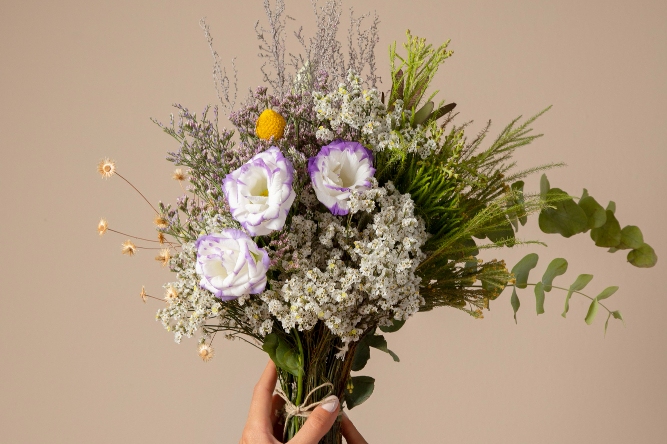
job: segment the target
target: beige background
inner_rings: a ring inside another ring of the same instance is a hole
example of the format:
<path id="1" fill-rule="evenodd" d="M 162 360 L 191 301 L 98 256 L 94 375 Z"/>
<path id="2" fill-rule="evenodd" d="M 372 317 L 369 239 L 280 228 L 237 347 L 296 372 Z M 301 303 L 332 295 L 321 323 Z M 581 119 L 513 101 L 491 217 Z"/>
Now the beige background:
<path id="1" fill-rule="evenodd" d="M 145 251 L 132 259 L 119 254 L 121 238 L 111 234 L 99 239 L 94 228 L 100 215 L 107 217 L 115 228 L 151 237 L 151 211 L 121 180 L 102 181 L 95 171 L 97 160 L 106 155 L 153 200 L 173 201 L 180 191 L 163 156 L 177 146 L 148 120 L 151 115 L 167 122 L 171 103 L 179 102 L 197 111 L 216 100 L 211 80 L 211 59 L 197 20 L 207 15 L 223 61 L 237 55 L 241 90 L 260 83 L 253 24 L 262 14 L 260 1 L 3 1 L 0 5 L 0 128 L 2 205 L 0 272 L 0 441 L 4 443 L 142 442 L 236 443 L 241 433 L 252 387 L 267 357 L 243 343 L 218 341 L 216 359 L 205 365 L 196 356 L 194 339 L 178 346 L 153 318 L 159 303 L 143 305 L 138 295 L 142 284 L 155 294 L 170 276 Z M 498 0 L 355 1 L 356 11 L 378 10 L 381 16 L 380 69 L 386 75 L 386 45 L 403 38 L 406 27 L 436 43 L 450 37 L 455 54 L 436 81 L 446 99 L 458 102 L 461 120 L 476 119 L 476 129 L 489 117 L 495 121 L 494 134 L 511 118 L 555 105 L 536 125 L 547 136 L 522 153 L 521 166 L 564 160 L 570 167 L 550 173 L 551 182 L 577 194 L 586 186 L 599 201 L 616 200 L 621 224 L 637 224 L 662 258 L 657 267 L 646 271 L 627 265 L 622 254 L 610 255 L 582 235 L 569 240 L 542 235 L 551 248 L 541 249 L 540 274 L 550 259 L 564 255 L 570 262 L 570 271 L 559 282 L 567 286 L 580 273 L 595 274 L 590 293 L 616 283 L 621 289 L 608 303 L 623 312 L 628 328 L 615 321 L 604 340 L 602 316 L 591 327 L 584 325 L 585 301 L 575 296 L 569 319 L 560 317 L 564 295 L 555 290 L 547 295 L 546 314 L 536 317 L 532 293 L 524 290 L 518 326 L 513 322 L 508 293 L 495 302 L 484 320 L 476 321 L 459 311 L 444 309 L 420 315 L 388 340 L 402 360 L 397 364 L 377 353 L 363 373 L 377 378 L 375 395 L 350 414 L 371 443 L 667 443 L 666 268 L 667 238 L 664 234 L 667 148 L 667 4 L 663 1 L 522 1 Z M 289 13 L 311 28 L 311 14 L 305 0 L 290 0 Z M 530 249 L 495 252 L 512 264 Z M 527 238 L 539 236 L 535 221 L 519 234 Z M 539 177 L 533 177 L 527 187 L 536 191 Z"/>

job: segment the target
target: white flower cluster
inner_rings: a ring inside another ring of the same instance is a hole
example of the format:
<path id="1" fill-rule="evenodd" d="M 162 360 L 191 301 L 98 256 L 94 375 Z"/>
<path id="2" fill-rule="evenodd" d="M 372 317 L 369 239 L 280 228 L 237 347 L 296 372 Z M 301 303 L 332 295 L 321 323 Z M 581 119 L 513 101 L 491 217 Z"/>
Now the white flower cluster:
<path id="1" fill-rule="evenodd" d="M 209 291 L 200 286 L 201 276 L 197 274 L 195 270 L 197 257 L 195 242 L 188 242 L 181 245 L 181 250 L 170 262 L 170 269 L 176 273 L 177 281 L 164 284 L 167 307 L 158 310 L 156 317 L 168 331 L 172 331 L 175 336 L 175 341 L 180 343 L 182 337 L 191 337 L 207 323 L 211 323 L 229 328 L 230 333 L 226 336 L 231 338 L 238 323 L 252 327 L 254 333 L 264 336 L 270 332 L 273 324 L 266 306 L 260 300 L 246 296 L 227 302 L 223 302 Z M 238 227 L 237 223 L 230 218 L 218 214 L 204 216 L 204 230 L 209 233 L 215 233 L 231 227 Z M 229 316 L 232 311 L 234 316 Z"/>
<path id="2" fill-rule="evenodd" d="M 287 242 L 294 253 L 281 263 L 287 277 L 283 280 L 271 282 L 272 290 L 265 291 L 260 297 L 267 305 L 269 311 L 287 331 L 295 327 L 301 330 L 310 330 L 320 320 L 346 344 L 358 340 L 371 321 L 387 325 L 394 319 L 402 321 L 417 312 L 424 299 L 419 295 L 420 278 L 415 275 L 415 269 L 423 258 L 420 248 L 428 237 L 423 222 L 414 216 L 414 204 L 409 196 L 398 193 L 390 183 L 384 188 L 375 188 L 355 195 L 352 212 L 371 211 L 377 206 L 379 210 L 370 217 L 367 225 L 360 231 L 355 227 L 346 225 L 345 220 L 328 213 L 315 213 L 315 222 L 299 216 L 293 218 Z"/>
<path id="3" fill-rule="evenodd" d="M 434 151 L 438 149 L 438 141 L 441 135 L 436 127 L 417 125 L 413 128 L 409 125 L 398 125 L 398 122 L 410 122 L 412 110 L 404 110 L 402 100 L 397 100 L 392 111 L 388 112 L 386 106 L 382 103 L 380 92 L 376 89 L 364 90 L 361 86 L 361 78 L 351 70 L 347 78 L 347 83 L 340 83 L 336 91 L 326 94 L 319 92 L 313 92 L 314 108 L 320 121 L 329 125 L 320 125 L 315 135 L 320 141 L 328 142 L 335 139 L 344 130 L 344 126 L 361 131 L 362 139 L 375 151 L 381 151 L 387 149 L 402 149 L 408 152 L 418 153 L 422 158 L 426 158 Z M 438 133 L 433 134 L 434 130 Z"/>

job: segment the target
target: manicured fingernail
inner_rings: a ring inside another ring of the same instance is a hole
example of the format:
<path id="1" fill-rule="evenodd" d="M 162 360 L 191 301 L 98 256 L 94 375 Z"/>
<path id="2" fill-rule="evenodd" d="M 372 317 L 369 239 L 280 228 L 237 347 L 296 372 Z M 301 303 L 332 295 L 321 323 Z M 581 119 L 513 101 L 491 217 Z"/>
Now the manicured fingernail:
<path id="1" fill-rule="evenodd" d="M 332 413 L 337 409 L 339 402 L 338 398 L 334 395 L 327 397 L 321 405 L 322 408 L 330 413 Z"/>

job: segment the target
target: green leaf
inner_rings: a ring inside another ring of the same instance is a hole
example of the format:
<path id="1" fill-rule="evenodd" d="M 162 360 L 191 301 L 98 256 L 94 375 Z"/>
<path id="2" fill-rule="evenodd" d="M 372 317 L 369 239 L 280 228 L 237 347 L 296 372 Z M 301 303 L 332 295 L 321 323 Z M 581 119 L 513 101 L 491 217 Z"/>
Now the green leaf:
<path id="1" fill-rule="evenodd" d="M 367 342 L 369 346 L 377 349 L 383 351 L 391 356 L 395 362 L 400 362 L 399 358 L 393 351 L 389 350 L 387 346 L 387 342 L 383 335 L 368 335 L 367 338 Z"/>
<path id="2" fill-rule="evenodd" d="M 534 290 L 536 298 L 536 309 L 537 315 L 544 313 L 544 306 L 545 294 L 543 284 L 542 282 L 538 282 L 535 286 Z"/>
<path id="3" fill-rule="evenodd" d="M 515 237 L 513 228 L 509 220 L 505 220 L 503 223 L 496 227 L 492 228 L 485 232 L 485 234 L 491 242 L 496 243 L 502 242 L 503 245 L 510 247 L 514 246 L 514 241 Z"/>
<path id="4" fill-rule="evenodd" d="M 611 313 L 614 318 L 622 321 L 625 326 L 624 318 L 623 320 L 623 318 L 620 312 L 620 311 L 616 310 L 618 311 L 612 311 Z"/>
<path id="5" fill-rule="evenodd" d="M 588 228 L 598 228 L 604 225 L 606 221 L 606 211 L 594 198 L 590 196 L 586 196 L 581 198 L 578 204 L 584 211 L 588 219 Z"/>
<path id="6" fill-rule="evenodd" d="M 389 326 L 381 326 L 379 327 L 382 332 L 389 333 L 395 332 L 399 330 L 405 323 L 407 321 L 403 320 L 400 320 L 392 319 L 393 325 Z"/>
<path id="7" fill-rule="evenodd" d="M 547 194 L 550 189 L 550 185 L 548 180 L 546 174 L 541 175 L 540 186 L 540 192 L 542 199 L 546 198 Z"/>
<path id="8" fill-rule="evenodd" d="M 276 351 L 276 365 L 295 376 L 299 376 L 303 372 L 298 354 L 290 345 L 287 341 L 281 340 Z"/>
<path id="9" fill-rule="evenodd" d="M 425 104 L 414 114 L 413 119 L 412 126 L 415 127 L 420 124 L 427 120 L 434 108 L 434 102 L 430 101 Z"/>
<path id="10" fill-rule="evenodd" d="M 518 323 L 516 315 L 520 307 L 520 302 L 517 295 L 516 291 L 516 287 L 514 287 L 513 290 L 511 298 L 511 304 L 513 309 L 514 315 L 515 323 Z"/>
<path id="11" fill-rule="evenodd" d="M 351 409 L 361 404 L 369 398 L 373 392 L 375 379 L 367 376 L 354 376 L 349 379 L 347 384 L 345 396 L 345 401 L 348 409 Z"/>
<path id="12" fill-rule="evenodd" d="M 621 241 L 621 230 L 620 225 L 614 214 L 611 210 L 606 210 L 606 221 L 604 225 L 598 228 L 592 229 L 590 235 L 596 246 L 609 248 L 618 246 Z"/>
<path id="13" fill-rule="evenodd" d="M 530 253 L 524 257 L 513 267 L 512 272 L 515 278 L 515 286 L 518 288 L 526 288 L 529 275 L 530 271 L 537 265 L 538 259 L 538 255 L 535 253 Z"/>
<path id="14" fill-rule="evenodd" d="M 564 237 L 568 238 L 576 234 L 584 232 L 588 229 L 588 217 L 582 208 L 574 202 L 573 198 L 568 198 L 568 194 L 557 188 L 552 188 L 547 193 L 547 200 L 552 199 L 556 201 L 551 204 L 554 208 L 546 208 L 541 211 L 538 220 L 540 229 L 545 233 L 549 234 L 556 233 L 560 234 Z"/>
<path id="15" fill-rule="evenodd" d="M 615 202 L 611 201 L 610 201 L 606 209 L 608 211 L 612 211 L 610 212 L 615 213 L 616 209 L 616 205 Z"/>
<path id="16" fill-rule="evenodd" d="M 598 301 L 606 299 L 613 295 L 619 288 L 618 286 L 612 286 L 605 288 L 596 298 Z"/>
<path id="17" fill-rule="evenodd" d="M 524 181 L 518 181 L 511 184 L 511 189 L 517 194 L 517 198 L 515 204 L 520 207 L 520 210 L 516 212 L 515 216 L 523 227 L 527 222 L 527 215 L 524 204 L 525 204 L 524 193 Z M 516 232 L 518 231 L 518 227 L 514 221 L 513 223 Z"/>
<path id="18" fill-rule="evenodd" d="M 594 299 L 590 305 L 587 314 L 585 318 L 585 321 L 587 325 L 591 325 L 594 320 L 599 308 L 599 304 L 597 299 Z"/>
<path id="19" fill-rule="evenodd" d="M 593 279 L 593 275 L 587 274 L 580 274 L 577 278 L 573 284 L 569 288 L 565 301 L 565 306 L 564 311 L 561 315 L 565 318 L 567 313 L 569 310 L 569 301 L 572 295 L 576 291 L 580 291 Z"/>
<path id="20" fill-rule="evenodd" d="M 640 229 L 636 226 L 628 225 L 621 230 L 621 244 L 631 249 L 637 249 L 641 247 L 644 242 L 642 233 Z"/>
<path id="21" fill-rule="evenodd" d="M 276 358 L 276 350 L 279 343 L 279 339 L 277 333 L 271 333 L 266 335 L 262 344 L 262 348 L 270 357 L 274 363 L 277 363 Z"/>
<path id="22" fill-rule="evenodd" d="M 657 256 L 653 248 L 648 245 L 649 244 L 644 243 L 640 247 L 629 252 L 627 256 L 627 260 L 633 265 L 637 267 L 644 268 L 649 268 L 655 266 L 657 262 Z"/>
<path id="23" fill-rule="evenodd" d="M 366 365 L 370 357 L 370 348 L 364 337 L 359 343 L 356 347 L 352 363 L 351 371 L 359 371 L 363 369 Z"/>
<path id="24" fill-rule="evenodd" d="M 567 271 L 568 265 L 567 261 L 563 258 L 556 258 L 550 262 L 542 278 L 542 282 L 544 285 L 544 291 L 550 292 L 552 288 L 553 279 L 558 276 L 563 275 Z"/>
<path id="25" fill-rule="evenodd" d="M 606 338 L 606 334 L 609 321 L 610 317 L 611 317 L 611 313 L 610 312 L 606 320 L 604 327 L 604 335 Z"/>

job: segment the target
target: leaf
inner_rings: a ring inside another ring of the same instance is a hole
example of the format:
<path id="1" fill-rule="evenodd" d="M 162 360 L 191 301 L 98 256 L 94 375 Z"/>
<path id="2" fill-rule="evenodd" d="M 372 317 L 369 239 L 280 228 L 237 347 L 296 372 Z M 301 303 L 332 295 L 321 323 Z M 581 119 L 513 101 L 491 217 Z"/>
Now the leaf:
<path id="1" fill-rule="evenodd" d="M 299 355 L 295 352 L 287 341 L 280 341 L 276 353 L 276 365 L 295 376 L 299 376 L 303 371 L 299 359 Z"/>
<path id="2" fill-rule="evenodd" d="M 590 196 L 586 196 L 581 198 L 578 204 L 584 211 L 588 219 L 588 228 L 598 228 L 604 225 L 606 221 L 606 211 L 594 198 Z"/>
<path id="3" fill-rule="evenodd" d="M 599 304 L 597 299 L 594 299 L 592 303 L 590 304 L 586 317 L 585 316 L 585 321 L 587 325 L 591 325 L 594 320 L 599 308 Z"/>
<path id="4" fill-rule="evenodd" d="M 359 371 L 363 369 L 366 365 L 370 357 L 370 348 L 364 337 L 359 343 L 356 347 L 352 363 L 351 371 Z"/>
<path id="5" fill-rule="evenodd" d="M 450 103 L 438 108 L 432 115 L 432 119 L 436 120 L 442 117 L 450 112 L 456 107 L 456 103 Z"/>
<path id="6" fill-rule="evenodd" d="M 540 186 L 540 194 L 543 199 L 547 197 L 547 194 L 550 189 L 550 185 L 548 180 L 546 174 L 541 175 Z"/>
<path id="7" fill-rule="evenodd" d="M 640 229 L 636 226 L 628 225 L 621 230 L 621 244 L 631 249 L 637 249 L 641 247 L 644 242 L 642 233 Z"/>
<path id="8" fill-rule="evenodd" d="M 403 320 L 398 320 L 394 319 L 392 320 L 393 324 L 392 326 L 381 326 L 379 327 L 382 332 L 389 333 L 395 332 L 399 330 L 405 323 L 407 321 Z"/>
<path id="9" fill-rule="evenodd" d="M 512 272 L 515 278 L 515 286 L 518 288 L 526 288 L 529 275 L 530 271 L 537 265 L 538 259 L 538 255 L 535 253 L 530 253 L 524 257 L 513 267 Z"/>
<path id="10" fill-rule="evenodd" d="M 606 338 L 606 334 L 609 321 L 610 317 L 611 317 L 611 313 L 610 312 L 606 320 L 604 327 L 604 335 Z"/>
<path id="11" fill-rule="evenodd" d="M 544 313 L 544 304 L 545 296 L 543 284 L 542 282 L 538 282 L 535 286 L 534 290 L 536 298 L 536 309 L 537 315 Z"/>
<path id="12" fill-rule="evenodd" d="M 618 286 L 612 286 L 605 288 L 596 298 L 598 301 L 606 299 L 613 295 L 619 288 Z"/>
<path id="13" fill-rule="evenodd" d="M 513 222 L 511 217 L 511 220 L 516 232 L 518 230 L 518 226 L 516 223 L 517 218 L 520 223 L 523 227 L 527 222 L 527 214 L 525 210 L 525 206 L 524 193 L 523 191 L 524 187 L 524 181 L 519 181 L 512 183 L 511 189 L 518 195 L 514 204 L 521 208 L 512 216 L 515 218 Z"/>
<path id="14" fill-rule="evenodd" d="M 616 209 L 616 205 L 615 202 L 611 201 L 610 201 L 606 209 L 608 211 L 612 211 L 610 212 L 615 213 Z"/>
<path id="15" fill-rule="evenodd" d="M 565 318 L 567 313 L 569 310 L 569 301 L 572 295 L 576 291 L 580 291 L 593 279 L 593 275 L 587 274 L 580 274 L 577 278 L 573 284 L 569 288 L 565 301 L 565 306 L 564 311 L 561 315 Z"/>
<path id="16" fill-rule="evenodd" d="M 361 404 L 369 398 L 373 392 L 375 379 L 367 376 L 354 376 L 349 379 L 347 384 L 345 396 L 345 401 L 348 409 L 351 409 Z"/>
<path id="17" fill-rule="evenodd" d="M 558 276 L 563 275 L 567 271 L 568 265 L 567 261 L 563 258 L 556 258 L 550 262 L 542 278 L 542 282 L 544 285 L 544 291 L 550 292 L 552 288 L 553 279 Z"/>
<path id="18" fill-rule="evenodd" d="M 550 234 L 556 233 L 560 234 L 564 237 L 568 238 L 576 234 L 584 232 L 588 229 L 588 217 L 582 208 L 575 203 L 573 199 L 568 197 L 567 193 L 557 188 L 553 188 L 548 191 L 546 197 L 548 201 L 550 197 L 556 201 L 551 204 L 554 208 L 545 208 L 540 212 L 538 220 L 540 229 L 545 233 Z"/>
<path id="19" fill-rule="evenodd" d="M 369 346 L 385 352 L 392 356 L 393 360 L 396 362 L 400 362 L 399 358 L 393 351 L 389 350 L 387 346 L 387 342 L 383 335 L 372 335 L 367 337 L 367 342 Z"/>
<path id="20" fill-rule="evenodd" d="M 611 210 L 606 210 L 606 221 L 604 225 L 598 228 L 592 229 L 590 235 L 596 246 L 609 248 L 618 246 L 621 241 L 621 229 L 618 221 Z"/>
<path id="21" fill-rule="evenodd" d="M 657 262 L 657 256 L 653 248 L 648 245 L 649 244 L 644 243 L 640 247 L 629 252 L 627 256 L 627 260 L 633 265 L 637 267 L 644 268 L 649 268 L 655 266 Z"/>
<path id="22" fill-rule="evenodd" d="M 504 245 L 510 247 L 514 246 L 515 240 L 514 231 L 511 224 L 507 219 L 501 224 L 486 231 L 485 234 L 491 242 L 496 243 L 496 244 L 500 242 Z"/>
<path id="23" fill-rule="evenodd" d="M 413 117 L 412 126 L 415 127 L 420 124 L 427 120 L 433 110 L 434 106 L 434 101 L 430 101 L 425 104 L 417 111 L 415 113 Z"/>
<path id="24" fill-rule="evenodd" d="M 516 315 L 520 307 L 520 302 L 517 295 L 516 291 L 516 287 L 514 287 L 513 290 L 511 298 L 511 304 L 513 309 L 514 315 L 515 323 L 518 323 Z"/>
<path id="25" fill-rule="evenodd" d="M 614 318 L 622 321 L 625 326 L 624 318 L 623 320 L 623 318 L 620 312 L 620 311 L 616 310 L 618 311 L 612 311 L 611 313 Z"/>
<path id="26" fill-rule="evenodd" d="M 279 340 L 277 333 L 271 333 L 265 336 L 264 341 L 262 345 L 262 349 L 269 354 L 270 358 L 276 363 L 276 357 L 275 357 L 277 346 L 278 348 Z"/>

